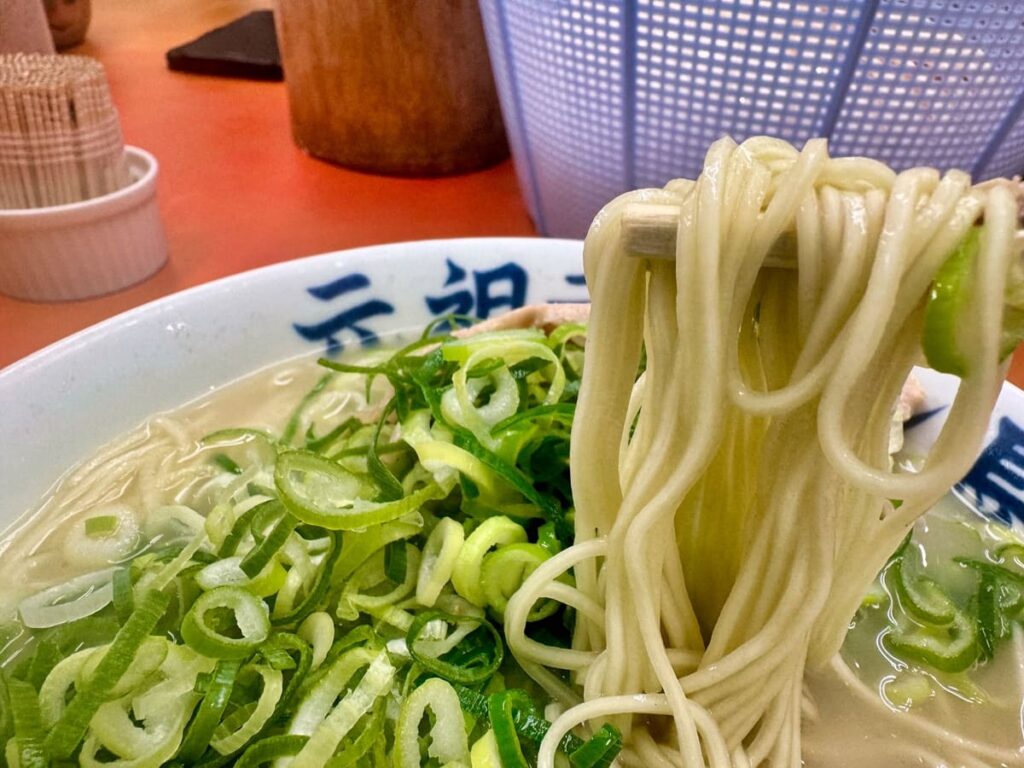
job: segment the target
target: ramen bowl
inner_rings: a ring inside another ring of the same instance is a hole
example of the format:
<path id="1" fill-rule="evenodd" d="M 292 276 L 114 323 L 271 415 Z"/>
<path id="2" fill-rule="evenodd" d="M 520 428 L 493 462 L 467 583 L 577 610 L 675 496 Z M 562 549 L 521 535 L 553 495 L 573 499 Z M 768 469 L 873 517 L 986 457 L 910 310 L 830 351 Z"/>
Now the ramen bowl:
<path id="1" fill-rule="evenodd" d="M 453 313 L 488 318 L 528 303 L 586 301 L 579 242 L 530 239 L 470 239 L 397 244 L 332 253 L 249 272 L 170 296 L 92 327 L 0 371 L 0 429 L 8 441 L 0 455 L 0 480 L 6 497 L 0 523 L 6 529 L 36 504 L 70 466 L 95 453 L 97 448 L 161 412 L 172 410 L 250 373 L 291 358 L 336 357 L 353 348 L 375 345 Z M 961 486 L 978 499 L 984 511 L 1019 526 L 1015 516 L 1022 503 L 1020 457 L 1024 440 L 1024 398 L 1018 389 L 1006 384 L 993 417 L 984 454 Z M 923 370 L 917 372 L 927 394 L 923 404 L 907 427 L 906 438 L 910 451 L 925 451 L 937 434 L 957 386 L 955 379 Z"/>

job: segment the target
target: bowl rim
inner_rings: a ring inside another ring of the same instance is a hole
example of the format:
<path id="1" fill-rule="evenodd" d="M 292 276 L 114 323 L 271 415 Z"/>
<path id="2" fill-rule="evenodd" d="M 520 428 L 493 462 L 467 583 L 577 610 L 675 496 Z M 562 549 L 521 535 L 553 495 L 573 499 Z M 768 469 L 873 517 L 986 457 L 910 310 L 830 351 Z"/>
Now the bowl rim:
<path id="1" fill-rule="evenodd" d="M 116 213 L 152 197 L 160 165 L 155 156 L 146 150 L 132 145 L 125 145 L 124 149 L 129 171 L 132 181 L 125 187 L 95 198 L 53 206 L 32 208 L 0 209 L 0 227 L 13 229 L 32 228 L 51 223 L 60 225 L 74 223 Z M 142 172 L 136 176 L 139 168 Z"/>
<path id="2" fill-rule="evenodd" d="M 478 244 L 511 243 L 546 243 L 555 248 L 571 246 L 582 247 L 582 241 L 569 238 L 549 238 L 538 236 L 484 236 L 478 237 L 430 238 L 417 240 L 395 241 L 345 248 L 308 255 L 236 272 L 205 282 L 165 294 L 101 320 L 51 343 L 5 366 L 0 368 L 0 385 L 17 378 L 42 365 L 50 365 L 49 360 L 88 342 L 91 337 L 103 334 L 142 318 L 159 307 L 169 305 L 176 301 L 201 299 L 206 294 L 213 295 L 227 287 L 242 281 L 263 279 L 276 273 L 299 269 L 318 260 L 364 256 L 372 258 L 375 253 L 394 254 L 396 248 L 437 246 L 447 243 Z"/>

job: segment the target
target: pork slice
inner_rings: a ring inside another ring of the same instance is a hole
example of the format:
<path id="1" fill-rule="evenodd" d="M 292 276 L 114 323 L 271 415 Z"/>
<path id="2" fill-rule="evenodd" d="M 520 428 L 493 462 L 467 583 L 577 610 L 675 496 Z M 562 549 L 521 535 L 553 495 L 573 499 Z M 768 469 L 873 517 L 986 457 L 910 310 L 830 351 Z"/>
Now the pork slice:
<path id="1" fill-rule="evenodd" d="M 549 334 L 557 326 L 567 323 L 586 323 L 589 318 L 590 304 L 584 303 L 559 303 L 557 304 L 541 304 L 525 306 L 496 317 L 487 319 L 470 327 L 456 330 L 453 335 L 462 338 L 471 336 L 481 333 L 502 330 L 529 328 L 538 328 Z"/>

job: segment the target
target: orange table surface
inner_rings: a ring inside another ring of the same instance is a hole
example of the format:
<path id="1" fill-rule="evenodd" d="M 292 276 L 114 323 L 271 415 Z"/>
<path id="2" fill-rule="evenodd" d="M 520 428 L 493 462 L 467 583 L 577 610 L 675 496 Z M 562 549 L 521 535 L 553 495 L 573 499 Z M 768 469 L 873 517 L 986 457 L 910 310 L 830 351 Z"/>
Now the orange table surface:
<path id="1" fill-rule="evenodd" d="M 210 77 L 168 71 L 165 51 L 254 9 L 269 7 L 268 0 L 93 0 L 93 23 L 85 43 L 69 52 L 95 56 L 105 65 L 127 143 L 150 150 L 160 162 L 158 194 L 170 252 L 169 262 L 156 275 L 135 287 L 97 299 L 57 304 L 30 303 L 0 296 L 0 368 L 71 333 L 133 307 L 187 287 L 260 266 L 317 253 L 376 243 L 441 237 L 535 235 L 521 197 L 510 160 L 480 172 L 438 179 L 404 179 L 354 172 L 311 158 L 292 144 L 285 84 Z"/>
<path id="2" fill-rule="evenodd" d="M 270 6 L 269 0 L 93 0 L 93 22 L 86 43 L 71 52 L 94 56 L 105 64 L 127 141 L 153 152 L 161 163 L 159 197 L 170 248 L 170 262 L 149 280 L 122 292 L 92 300 L 57 304 L 23 302 L 0 296 L 0 368 L 67 335 L 133 307 L 193 285 L 260 266 L 317 253 L 375 243 L 441 237 L 534 234 L 509 161 L 481 172 L 440 179 L 401 179 L 354 172 L 313 159 L 295 147 L 290 137 L 285 85 L 174 73 L 166 68 L 164 52 L 249 11 Z M 1010 381 L 1024 386 L 1024 357 L 1021 353 L 1010 370 Z"/>

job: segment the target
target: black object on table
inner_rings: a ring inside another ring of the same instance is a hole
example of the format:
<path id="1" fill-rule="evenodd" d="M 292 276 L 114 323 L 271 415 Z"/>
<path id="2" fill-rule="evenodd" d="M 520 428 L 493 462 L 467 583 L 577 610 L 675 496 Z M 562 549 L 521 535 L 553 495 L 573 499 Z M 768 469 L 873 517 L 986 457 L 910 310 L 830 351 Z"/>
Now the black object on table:
<path id="1" fill-rule="evenodd" d="M 224 26 L 215 29 L 190 42 L 168 51 L 166 56 L 169 68 L 175 71 L 230 77 L 264 80 L 284 80 L 272 11 L 261 10 L 252 12 Z"/>

